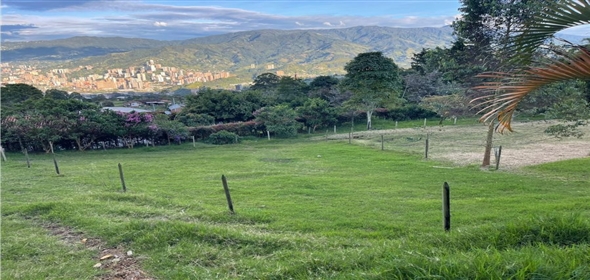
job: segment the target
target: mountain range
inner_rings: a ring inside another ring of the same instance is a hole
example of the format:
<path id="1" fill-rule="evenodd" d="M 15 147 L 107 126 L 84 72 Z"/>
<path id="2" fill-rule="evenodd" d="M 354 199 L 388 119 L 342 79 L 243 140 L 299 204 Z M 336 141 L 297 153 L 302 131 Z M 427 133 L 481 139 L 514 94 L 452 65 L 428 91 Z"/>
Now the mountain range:
<path id="1" fill-rule="evenodd" d="M 392 59 L 401 67 L 409 67 L 413 54 L 425 48 L 448 46 L 453 40 L 453 31 L 451 27 L 431 28 L 395 28 L 371 26 L 359 26 L 350 28 L 313 30 L 262 30 L 238 32 L 179 41 L 166 41 L 132 38 L 110 37 L 75 37 L 57 40 L 22 42 L 3 42 L 1 49 L 2 62 L 17 63 L 40 63 L 48 67 L 59 68 L 72 68 L 81 65 L 92 65 L 96 71 L 114 68 L 123 68 L 142 65 L 151 59 L 163 65 L 201 71 L 228 71 L 234 75 L 250 78 L 268 69 L 281 70 L 287 74 L 298 73 L 302 75 L 319 75 L 343 73 L 343 66 L 361 52 L 380 51 Z"/>

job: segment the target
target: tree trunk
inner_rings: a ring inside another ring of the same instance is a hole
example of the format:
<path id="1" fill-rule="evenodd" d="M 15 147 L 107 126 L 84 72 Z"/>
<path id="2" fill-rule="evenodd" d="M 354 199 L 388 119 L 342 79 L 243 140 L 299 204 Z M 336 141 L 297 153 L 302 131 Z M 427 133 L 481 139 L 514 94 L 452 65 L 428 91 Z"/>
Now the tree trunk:
<path id="1" fill-rule="evenodd" d="M 368 111 L 366 112 L 367 118 L 367 130 L 371 130 L 372 126 L 371 119 L 372 119 L 372 115 L 373 111 Z"/>
<path id="2" fill-rule="evenodd" d="M 28 168 L 32 167 L 30 165 L 30 160 L 28 154 L 27 148 L 25 148 L 22 142 L 21 137 L 18 137 L 20 148 L 21 146 L 21 150 L 24 154 L 26 158 L 27 166 Z"/>
<path id="3" fill-rule="evenodd" d="M 50 148 L 44 143 L 46 142 L 41 141 L 41 144 L 42 148 L 45 152 L 47 154 L 51 152 Z"/>
<path id="4" fill-rule="evenodd" d="M 79 152 L 80 151 L 83 151 L 84 150 L 82 145 L 80 137 L 76 137 L 75 141 L 78 147 Z"/>
<path id="5" fill-rule="evenodd" d="M 485 150 L 483 160 L 481 167 L 488 167 L 490 164 L 491 157 L 491 153 L 493 145 L 492 140 L 493 142 L 494 124 L 494 120 L 492 120 L 489 125 L 487 134 Z"/>

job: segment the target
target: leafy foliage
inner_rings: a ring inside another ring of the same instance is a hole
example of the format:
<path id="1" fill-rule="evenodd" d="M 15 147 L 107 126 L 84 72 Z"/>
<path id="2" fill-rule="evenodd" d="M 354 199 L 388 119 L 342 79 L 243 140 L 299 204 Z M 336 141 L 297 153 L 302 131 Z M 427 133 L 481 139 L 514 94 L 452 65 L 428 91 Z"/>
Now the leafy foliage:
<path id="1" fill-rule="evenodd" d="M 240 139 L 238 135 L 234 133 L 226 131 L 227 130 L 223 130 L 216 132 L 209 135 L 208 140 L 209 143 L 217 145 L 221 145 L 237 143 L 241 140 Z"/>
<path id="2" fill-rule="evenodd" d="M 314 132 L 318 127 L 325 127 L 336 123 L 338 113 L 336 108 L 331 107 L 327 101 L 319 98 L 312 98 L 305 101 L 303 106 L 298 108 L 298 112 L 299 116 L 303 119 L 306 126 L 312 128 Z"/>
<path id="3" fill-rule="evenodd" d="M 590 58 L 590 50 L 583 46 L 573 46 L 574 52 L 570 53 L 561 50 L 558 56 L 542 62 L 540 66 L 530 65 L 507 72 L 494 72 L 481 74 L 480 77 L 491 80 L 475 88 L 488 93 L 489 95 L 473 100 L 487 106 L 481 111 L 485 112 L 481 119 L 486 120 L 497 118 L 499 122 L 498 130 L 501 132 L 506 129 L 512 132 L 511 123 L 512 117 L 517 107 L 524 97 L 542 87 L 553 83 L 575 79 L 590 80 L 590 68 L 588 62 Z M 528 22 L 524 31 L 511 38 L 516 43 L 515 48 L 517 52 L 511 57 L 518 61 L 531 62 L 527 60 L 541 43 L 556 32 L 569 27 L 590 22 L 590 3 L 586 1 L 558 1 L 554 3 L 545 2 L 541 9 L 535 11 L 534 16 Z"/>
<path id="4" fill-rule="evenodd" d="M 352 91 L 353 95 L 349 102 L 358 106 L 367 112 L 367 128 L 371 130 L 371 120 L 372 114 L 377 107 L 384 104 L 388 101 L 395 100 L 401 90 L 401 80 L 399 74 L 399 69 L 392 59 L 384 57 L 381 52 L 370 52 L 357 55 L 354 59 L 345 66 L 346 74 L 344 79 L 341 84 L 343 89 Z"/>
<path id="5" fill-rule="evenodd" d="M 266 127 L 268 131 L 273 133 L 279 137 L 292 137 L 296 136 L 299 126 L 296 120 L 297 115 L 295 111 L 286 105 L 279 105 L 275 106 L 269 107 L 264 107 L 258 110 L 254 113 L 257 122 L 263 123 Z"/>

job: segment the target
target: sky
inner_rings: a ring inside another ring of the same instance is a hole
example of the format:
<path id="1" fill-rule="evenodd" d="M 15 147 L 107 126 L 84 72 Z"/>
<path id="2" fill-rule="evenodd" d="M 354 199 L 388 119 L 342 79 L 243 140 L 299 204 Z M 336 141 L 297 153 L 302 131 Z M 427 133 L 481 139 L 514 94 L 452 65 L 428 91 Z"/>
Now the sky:
<path id="1" fill-rule="evenodd" d="M 25 41 L 48 40 L 81 36 L 122 37 L 164 40 L 181 40 L 204 36 L 243 31 L 265 29 L 280 29 L 284 30 L 342 28 L 357 26 L 412 27 L 439 27 L 450 24 L 461 14 L 458 10 L 461 5 L 459 0 L 372 0 L 365 1 L 329 0 L 301 0 L 247 1 L 239 0 L 205 1 L 186 0 L 182 1 L 164 0 L 3 0 L 1 4 L 1 41 Z M 574 29 L 570 34 L 590 36 L 588 29 Z"/>
<path id="2" fill-rule="evenodd" d="M 1 36 L 3 41 L 26 41 L 55 39 L 76 36 L 115 36 L 164 40 L 180 40 L 232 32 L 263 29 L 314 29 L 341 28 L 357 26 L 415 27 L 439 27 L 450 24 L 458 14 L 459 0 L 432 0 L 428 1 L 412 0 L 377 0 L 361 1 L 334 0 L 242 1 L 237 0 L 215 1 L 206 1 L 106 0 L 2 0 Z"/>

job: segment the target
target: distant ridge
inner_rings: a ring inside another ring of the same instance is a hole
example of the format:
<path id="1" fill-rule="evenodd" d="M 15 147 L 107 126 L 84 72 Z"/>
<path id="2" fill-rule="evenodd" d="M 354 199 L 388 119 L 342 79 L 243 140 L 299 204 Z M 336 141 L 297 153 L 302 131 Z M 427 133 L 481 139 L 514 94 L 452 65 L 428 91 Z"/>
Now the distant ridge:
<path id="1" fill-rule="evenodd" d="M 3 42 L 1 52 L 2 62 L 30 63 L 34 61 L 64 68 L 82 65 L 91 65 L 97 69 L 121 68 L 141 65 L 151 58 L 163 65 L 193 69 L 228 71 L 239 76 L 254 76 L 262 72 L 282 70 L 286 73 L 300 73 L 304 75 L 315 75 L 337 73 L 342 73 L 344 65 L 360 52 L 381 51 L 402 67 L 409 67 L 413 53 L 418 52 L 423 48 L 430 48 L 449 45 L 453 39 L 451 27 L 431 28 L 396 28 L 372 26 L 359 26 L 349 28 L 313 30 L 264 30 L 248 31 L 203 37 L 180 41 L 163 41 L 146 39 L 113 37 L 75 37 L 57 40 L 25 42 Z"/>

